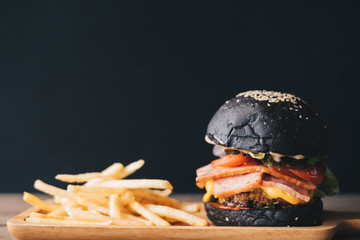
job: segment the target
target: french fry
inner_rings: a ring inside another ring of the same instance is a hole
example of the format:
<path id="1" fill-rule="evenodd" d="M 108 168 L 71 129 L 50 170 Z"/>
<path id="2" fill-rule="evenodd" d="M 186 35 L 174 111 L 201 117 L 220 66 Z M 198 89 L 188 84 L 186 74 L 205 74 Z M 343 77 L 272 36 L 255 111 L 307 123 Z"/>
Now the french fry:
<path id="1" fill-rule="evenodd" d="M 91 172 L 93 173 L 89 173 L 75 174 L 76 175 L 70 174 L 60 174 L 56 175 L 56 179 L 64 182 L 75 183 L 80 183 L 88 181 L 92 179 L 98 178 L 103 176 L 102 173 L 96 172 Z"/>
<path id="2" fill-rule="evenodd" d="M 126 219 L 134 221 L 138 221 L 143 223 L 147 225 L 153 225 L 151 222 L 142 218 L 134 216 L 135 215 L 127 214 L 130 212 L 123 207 L 125 206 L 122 206 L 123 203 L 118 195 L 114 194 L 115 195 L 110 195 L 109 208 L 109 213 L 110 217 L 115 218 Z"/>
<path id="3" fill-rule="evenodd" d="M 179 202 L 174 199 L 167 197 L 159 195 L 148 189 L 130 189 L 130 190 L 134 195 L 137 201 L 141 201 L 143 199 L 148 201 L 143 201 L 145 202 L 154 203 L 162 205 L 170 206 L 176 208 L 180 207 L 180 206 Z"/>
<path id="4" fill-rule="evenodd" d="M 68 216 L 63 206 L 58 207 L 56 210 L 50 212 L 47 214 L 48 216 L 59 217 L 63 217 Z"/>
<path id="5" fill-rule="evenodd" d="M 66 205 L 65 210 L 69 216 L 76 220 L 87 221 L 96 221 L 94 222 L 101 221 L 107 221 L 111 220 L 112 224 L 119 225 L 137 225 L 141 226 L 146 224 L 136 221 L 134 221 L 126 219 L 115 219 L 102 215 L 98 213 L 91 212 L 78 209 L 67 206 Z"/>
<path id="6" fill-rule="evenodd" d="M 54 216 L 46 214 L 36 213 L 38 212 L 33 212 L 29 214 L 29 217 L 32 218 L 41 218 L 54 219 L 58 219 L 62 220 L 65 219 L 65 216 Z"/>
<path id="7" fill-rule="evenodd" d="M 120 200 L 118 195 L 114 194 L 112 195 L 110 195 L 109 202 L 109 216 L 115 218 L 123 218 L 123 213 L 121 211 L 120 204 Z"/>
<path id="8" fill-rule="evenodd" d="M 87 207 L 88 210 L 94 210 L 98 212 L 100 212 L 106 215 L 109 215 L 109 209 L 106 207 L 101 206 L 95 203 L 91 202 L 84 198 L 80 197 L 78 197 L 76 201 L 81 205 Z"/>
<path id="9" fill-rule="evenodd" d="M 182 203 L 179 208 L 180 210 L 193 213 L 195 212 L 199 212 L 201 209 L 201 204 L 197 203 Z"/>
<path id="10" fill-rule="evenodd" d="M 182 223 L 180 221 L 170 218 L 165 217 L 161 217 L 172 225 L 179 223 Z"/>
<path id="11" fill-rule="evenodd" d="M 194 226 L 208 226 L 209 224 L 205 219 L 192 215 L 184 211 L 165 206 L 150 204 L 146 204 L 145 207 L 152 212 L 164 217 L 171 218 L 188 224 Z"/>
<path id="12" fill-rule="evenodd" d="M 47 212 L 50 212 L 55 210 L 59 207 L 53 204 L 50 204 L 43 201 L 37 197 L 27 192 L 24 192 L 23 196 L 23 200 L 29 204 L 34 206 L 38 208 Z"/>
<path id="13" fill-rule="evenodd" d="M 170 189 L 166 189 L 164 190 L 149 190 L 152 192 L 158 195 L 166 197 L 170 195 L 172 192 L 172 190 Z"/>
<path id="14" fill-rule="evenodd" d="M 130 189 L 137 188 L 145 188 L 166 189 L 173 189 L 172 185 L 167 180 L 151 179 L 133 179 L 129 180 L 113 180 L 102 182 L 104 183 L 99 183 L 98 186 L 116 188 L 126 188 Z"/>
<path id="15" fill-rule="evenodd" d="M 67 191 L 51 185 L 45 183 L 40 180 L 36 180 L 34 184 L 34 188 L 45 193 L 49 195 L 54 196 L 76 200 L 76 196 L 71 194 L 67 193 Z"/>
<path id="16" fill-rule="evenodd" d="M 157 226 L 170 226 L 170 223 L 166 221 L 152 212 L 147 209 L 139 203 L 135 201 L 133 203 L 129 204 L 129 207 L 136 212 L 153 223 Z"/>
<path id="17" fill-rule="evenodd" d="M 124 168 L 123 164 L 119 163 L 115 163 L 113 164 L 101 172 L 102 175 L 108 177 L 108 178 L 119 179 L 121 175 L 124 170 Z"/>
<path id="18" fill-rule="evenodd" d="M 105 221 L 110 220 L 106 216 L 99 214 L 101 213 L 86 211 L 76 208 L 71 207 L 69 206 L 65 206 L 65 210 L 69 216 L 76 220 L 89 221 Z"/>
<path id="19" fill-rule="evenodd" d="M 135 216 L 131 214 L 124 213 L 123 216 L 126 220 L 127 219 L 134 221 L 138 221 L 144 223 L 145 225 L 150 226 L 154 225 L 153 223 L 143 218 L 136 216 Z"/>
<path id="20" fill-rule="evenodd" d="M 118 176 L 118 179 L 122 179 L 125 178 L 133 173 L 139 169 L 144 165 L 145 161 L 141 159 L 137 161 L 131 163 L 125 167 L 123 172 Z"/>
<path id="21" fill-rule="evenodd" d="M 131 215 L 131 213 L 132 213 L 130 209 L 125 206 L 121 205 L 119 205 L 120 211 L 125 214 Z"/>
<path id="22" fill-rule="evenodd" d="M 52 196 L 58 196 L 69 199 L 75 201 L 81 205 L 85 206 L 88 208 L 101 212 L 105 214 L 109 214 L 109 212 L 108 208 L 104 207 L 101 206 L 95 203 L 90 201 L 86 198 L 75 195 L 76 194 L 69 193 L 65 190 L 56 187 L 45 183 L 40 180 L 36 180 L 34 184 L 34 187 L 38 190 L 48 194 Z"/>
<path id="23" fill-rule="evenodd" d="M 135 199 L 134 195 L 130 192 L 129 191 L 124 194 L 118 197 L 120 198 L 118 200 L 119 204 L 120 204 L 124 206 L 128 205 L 134 202 L 135 200 Z"/>
<path id="24" fill-rule="evenodd" d="M 103 177 L 99 177 L 99 178 L 92 179 L 88 181 L 83 185 L 85 186 L 95 186 L 100 183 L 107 181 L 108 179 Z"/>
<path id="25" fill-rule="evenodd" d="M 110 201 L 103 196 L 94 194 L 84 193 L 78 193 L 77 195 L 81 197 L 97 204 L 104 207 L 108 207 Z"/>
<path id="26" fill-rule="evenodd" d="M 56 204 L 61 204 L 62 200 L 62 198 L 58 196 L 54 196 L 53 198 L 53 202 Z"/>
<path id="27" fill-rule="evenodd" d="M 68 185 L 67 190 L 68 192 L 73 193 L 85 193 L 101 195 L 105 196 L 109 196 L 113 194 L 120 195 L 121 195 L 127 192 L 128 190 L 124 188 L 114 188 L 104 187 L 90 186 L 86 186 Z"/>
<path id="28" fill-rule="evenodd" d="M 66 198 L 62 198 L 61 203 L 59 203 L 63 206 L 68 205 L 73 207 L 77 207 L 81 206 L 75 201 L 75 197 L 74 200 Z"/>
<path id="29" fill-rule="evenodd" d="M 173 188 L 169 181 L 158 179 L 123 179 L 131 174 L 143 166 L 144 160 L 138 160 L 124 167 L 121 163 L 115 163 L 100 172 L 94 172 L 78 174 L 59 174 L 55 178 L 70 183 L 85 183 L 82 185 L 68 185 L 66 190 L 45 183 L 38 179 L 34 183 L 34 188 L 53 197 L 55 205 L 43 201 L 31 194 L 24 192 L 24 200 L 34 206 L 39 208 L 42 212 L 33 212 L 25 219 L 27 223 L 44 224 L 87 225 L 109 225 L 132 226 L 169 226 L 178 222 L 182 222 L 196 226 L 204 226 L 208 224 L 206 220 L 193 216 L 187 212 L 195 212 L 200 210 L 200 204 L 181 204 L 177 201 L 169 197 Z"/>

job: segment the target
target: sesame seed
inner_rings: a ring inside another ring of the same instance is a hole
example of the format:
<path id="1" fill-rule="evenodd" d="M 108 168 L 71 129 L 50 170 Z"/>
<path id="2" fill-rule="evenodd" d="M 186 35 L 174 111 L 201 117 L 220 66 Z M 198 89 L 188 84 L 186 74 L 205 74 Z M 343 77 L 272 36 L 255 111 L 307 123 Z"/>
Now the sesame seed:
<path id="1" fill-rule="evenodd" d="M 227 104 L 230 102 L 228 101 L 224 102 Z"/>
<path id="2" fill-rule="evenodd" d="M 297 217 L 295 217 L 295 221 L 296 221 L 300 218 Z"/>
<path id="3" fill-rule="evenodd" d="M 300 120 L 302 117 L 302 115 L 299 115 Z"/>
<path id="4" fill-rule="evenodd" d="M 236 97 L 250 97 L 256 100 L 261 101 L 266 101 L 270 103 L 286 102 L 290 102 L 294 104 L 295 105 L 299 103 L 300 102 L 304 103 L 304 101 L 297 97 L 291 94 L 278 92 L 262 90 L 251 90 L 253 91 L 249 91 L 237 94 Z"/>

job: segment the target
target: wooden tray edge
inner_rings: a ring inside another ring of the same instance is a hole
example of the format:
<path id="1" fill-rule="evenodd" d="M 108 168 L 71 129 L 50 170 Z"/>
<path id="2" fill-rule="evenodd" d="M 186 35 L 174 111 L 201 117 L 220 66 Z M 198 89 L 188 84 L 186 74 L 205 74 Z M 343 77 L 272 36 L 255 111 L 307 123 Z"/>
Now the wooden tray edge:
<path id="1" fill-rule="evenodd" d="M 133 232 L 142 232 L 148 239 L 177 239 L 175 232 L 177 232 L 182 239 L 205 239 L 207 240 L 223 238 L 230 238 L 238 237 L 240 233 L 243 240 L 256 238 L 261 234 L 261 239 L 305 239 L 324 240 L 331 239 L 335 234 L 338 228 L 339 223 L 331 221 L 320 226 L 308 227 L 239 227 L 217 226 L 202 227 L 186 226 L 180 226 L 162 227 L 152 226 L 148 227 L 103 225 L 60 225 L 38 224 L 26 223 L 25 218 L 32 212 L 39 210 L 36 208 L 32 207 L 15 216 L 7 221 L 7 228 L 11 235 L 18 239 L 30 240 L 31 239 L 59 239 L 59 234 L 61 234 L 61 239 L 97 239 L 100 237 L 103 239 L 112 239 L 122 237 L 122 239 L 137 239 Z M 349 225 L 344 225 L 343 230 L 348 229 Z M 156 238 L 151 238 L 150 235 Z"/>

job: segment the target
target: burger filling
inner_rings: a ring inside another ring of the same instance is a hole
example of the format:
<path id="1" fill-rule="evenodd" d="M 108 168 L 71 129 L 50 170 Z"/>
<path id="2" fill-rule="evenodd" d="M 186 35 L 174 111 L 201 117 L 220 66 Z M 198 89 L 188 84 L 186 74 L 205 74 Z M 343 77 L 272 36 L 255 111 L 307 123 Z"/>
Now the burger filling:
<path id="1" fill-rule="evenodd" d="M 219 146 L 215 146 L 214 153 L 222 157 L 197 170 L 197 186 L 201 188 L 206 188 L 206 193 L 203 198 L 203 202 L 212 202 L 222 206 L 238 208 L 288 208 L 295 207 L 310 203 L 314 197 L 315 198 L 336 194 L 338 190 L 338 184 L 336 179 L 331 172 L 325 165 L 325 157 L 316 157 L 296 159 L 292 157 L 282 156 L 277 155 L 275 160 L 270 154 L 252 152 L 236 149 L 229 149 L 225 148 L 220 153 Z"/>
<path id="2" fill-rule="evenodd" d="M 249 192 L 246 192 L 238 193 L 232 196 L 221 199 L 221 203 L 227 206 L 233 207 L 256 208 L 271 208 L 275 206 L 283 208 L 287 208 L 292 206 L 293 205 L 281 198 L 269 198 L 267 194 L 260 188 L 256 188 Z"/>

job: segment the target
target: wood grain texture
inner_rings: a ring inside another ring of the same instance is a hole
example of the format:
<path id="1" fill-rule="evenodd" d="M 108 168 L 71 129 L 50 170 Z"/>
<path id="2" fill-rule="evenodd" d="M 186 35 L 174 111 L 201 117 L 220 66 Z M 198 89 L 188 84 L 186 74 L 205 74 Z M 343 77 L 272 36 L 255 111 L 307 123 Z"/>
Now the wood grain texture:
<path id="1" fill-rule="evenodd" d="M 360 214 L 346 214 L 343 212 L 328 212 L 325 217 L 324 224 L 314 227 L 221 227 L 217 226 L 203 227 L 182 226 L 160 227 L 136 227 L 102 226 L 85 226 L 63 225 L 31 224 L 24 221 L 30 212 L 36 211 L 36 208 L 30 208 L 17 216 L 9 220 L 7 224 L 10 233 L 17 238 L 26 240 L 37 239 L 133 239 L 202 239 L 206 240 L 230 238 L 236 238 L 240 235 L 243 240 L 252 239 L 290 239 L 294 240 L 301 239 L 327 240 L 332 238 L 337 231 L 340 234 L 349 233 L 353 234 L 360 233 Z M 203 210 L 199 215 L 206 216 Z"/>

